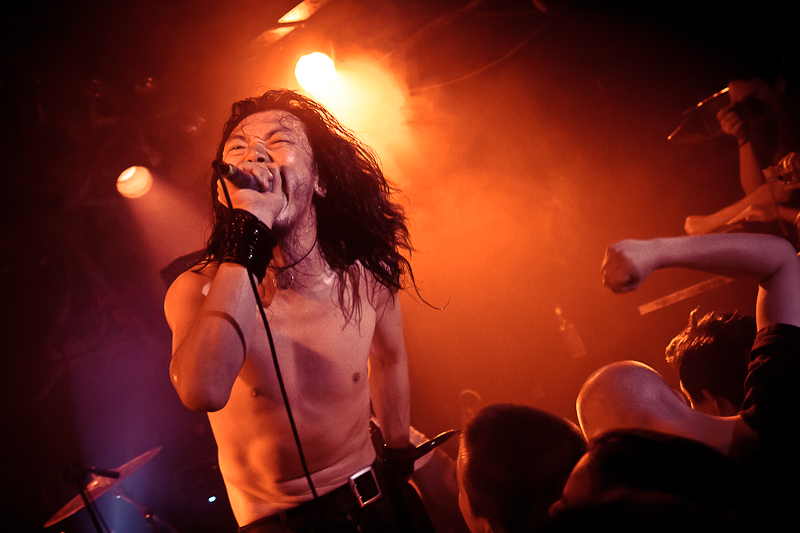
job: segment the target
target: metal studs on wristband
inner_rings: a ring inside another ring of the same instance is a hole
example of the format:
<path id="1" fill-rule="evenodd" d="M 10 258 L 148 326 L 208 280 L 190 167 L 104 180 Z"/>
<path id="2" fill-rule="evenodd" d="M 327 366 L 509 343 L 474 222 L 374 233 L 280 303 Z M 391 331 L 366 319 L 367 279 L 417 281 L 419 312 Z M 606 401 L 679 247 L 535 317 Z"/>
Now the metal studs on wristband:
<path id="1" fill-rule="evenodd" d="M 233 209 L 230 218 L 225 224 L 226 234 L 221 246 L 219 255 L 221 262 L 230 262 L 245 266 L 251 273 L 255 275 L 260 283 L 265 276 L 267 268 L 273 256 L 273 249 L 277 243 L 268 227 L 256 217 L 247 211 L 239 209 Z"/>

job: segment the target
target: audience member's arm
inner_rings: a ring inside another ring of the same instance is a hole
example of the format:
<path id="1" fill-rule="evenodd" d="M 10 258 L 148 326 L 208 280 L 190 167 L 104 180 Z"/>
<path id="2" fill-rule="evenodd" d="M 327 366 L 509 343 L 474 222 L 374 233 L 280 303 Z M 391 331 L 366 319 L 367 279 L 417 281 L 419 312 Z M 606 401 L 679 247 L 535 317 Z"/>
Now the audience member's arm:
<path id="1" fill-rule="evenodd" d="M 740 183 L 746 195 L 755 192 L 765 181 L 761 168 L 756 157 L 753 145 L 750 141 L 750 132 L 734 109 L 733 103 L 720 110 L 717 116 L 723 132 L 736 138 L 739 146 L 740 174 Z"/>
<path id="2" fill-rule="evenodd" d="M 788 200 L 791 192 L 778 183 L 765 183 L 748 195 L 710 215 L 693 215 L 686 218 L 684 228 L 687 235 L 700 235 L 710 233 L 734 223 L 741 214 L 754 205 L 771 207 L 772 215 L 766 220 L 773 220 L 781 214 L 776 211 L 776 207 L 781 207 L 779 204 Z"/>
<path id="3" fill-rule="evenodd" d="M 793 248 L 786 240 L 769 235 L 741 233 L 664 238 L 648 240 L 626 240 L 610 245 L 607 249 L 602 268 L 604 284 L 616 293 L 634 291 L 655 269 L 680 267 L 703 271 L 738 279 L 754 281 L 759 284 L 759 291 L 756 318 L 759 329 L 772 323 L 783 323 L 800 326 L 800 264 Z"/>
<path id="4" fill-rule="evenodd" d="M 762 205 L 750 205 L 735 217 L 728 221 L 729 226 L 741 221 L 754 222 L 769 222 L 778 218 L 784 221 L 792 224 L 792 228 L 796 229 L 798 216 L 800 213 L 800 209 L 789 207 L 783 205 L 767 204 Z"/>

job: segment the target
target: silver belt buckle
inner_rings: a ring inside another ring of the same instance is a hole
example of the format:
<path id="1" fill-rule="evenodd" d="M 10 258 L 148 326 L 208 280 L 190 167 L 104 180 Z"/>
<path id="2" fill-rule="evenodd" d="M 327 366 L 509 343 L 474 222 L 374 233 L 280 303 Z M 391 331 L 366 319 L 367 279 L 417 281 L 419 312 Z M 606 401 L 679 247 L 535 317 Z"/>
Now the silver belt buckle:
<path id="1" fill-rule="evenodd" d="M 376 475 L 371 465 L 361 469 L 349 477 L 348 481 L 352 492 L 359 502 L 362 508 L 372 502 L 378 499 L 382 494 Z"/>

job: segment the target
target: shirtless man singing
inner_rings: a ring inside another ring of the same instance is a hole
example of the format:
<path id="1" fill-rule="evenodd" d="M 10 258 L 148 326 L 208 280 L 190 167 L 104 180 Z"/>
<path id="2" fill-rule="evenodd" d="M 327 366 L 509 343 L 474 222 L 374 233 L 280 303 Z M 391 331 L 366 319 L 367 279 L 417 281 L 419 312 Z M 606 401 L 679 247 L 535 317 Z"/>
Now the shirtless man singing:
<path id="1" fill-rule="evenodd" d="M 383 433 L 385 458 L 402 457 L 409 446 L 409 381 L 398 293 L 410 265 L 401 253 L 411 249 L 403 210 L 389 199 L 391 190 L 374 155 L 318 103 L 293 91 L 276 90 L 234 104 L 217 153 L 218 162 L 212 181 L 214 204 L 212 231 L 202 262 L 176 279 L 165 299 L 165 313 L 173 334 L 170 379 L 186 407 L 207 412 L 218 447 L 219 465 L 240 531 L 417 531 L 394 490 L 406 481 L 378 461 L 369 433 L 370 405 Z M 281 391 L 266 328 L 257 305 L 248 272 L 252 274 L 268 324 L 305 464 L 305 470 Z M 223 179 L 220 169 L 232 173 Z"/>

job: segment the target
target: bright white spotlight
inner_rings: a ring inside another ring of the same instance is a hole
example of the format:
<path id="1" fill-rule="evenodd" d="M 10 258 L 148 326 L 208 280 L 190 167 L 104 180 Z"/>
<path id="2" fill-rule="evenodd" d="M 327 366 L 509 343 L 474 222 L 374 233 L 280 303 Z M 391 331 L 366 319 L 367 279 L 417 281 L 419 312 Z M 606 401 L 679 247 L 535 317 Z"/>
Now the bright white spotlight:
<path id="1" fill-rule="evenodd" d="M 337 75 L 333 61 L 326 55 L 320 52 L 316 52 L 301 57 L 296 64 L 295 73 L 297 79 L 301 86 L 313 95 L 317 96 L 329 89 Z"/>
<path id="2" fill-rule="evenodd" d="M 138 198 L 145 195 L 151 189 L 153 180 L 151 174 L 147 168 L 140 166 L 133 166 L 122 172 L 118 178 L 116 187 L 119 193 L 125 197 L 130 198 Z"/>

